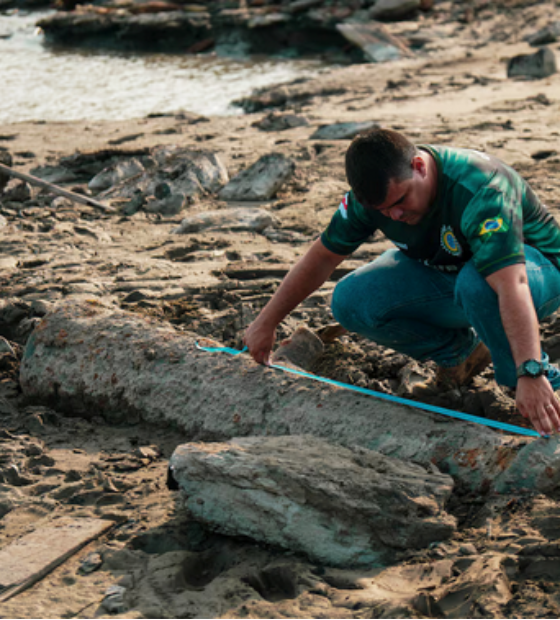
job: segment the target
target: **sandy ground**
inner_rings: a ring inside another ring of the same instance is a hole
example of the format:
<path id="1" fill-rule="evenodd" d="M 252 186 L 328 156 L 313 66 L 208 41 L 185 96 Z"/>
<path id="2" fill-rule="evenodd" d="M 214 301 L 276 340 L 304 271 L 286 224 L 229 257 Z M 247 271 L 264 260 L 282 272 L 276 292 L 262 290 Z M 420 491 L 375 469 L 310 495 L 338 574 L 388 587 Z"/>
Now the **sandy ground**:
<path id="1" fill-rule="evenodd" d="M 391 26 L 395 33 L 415 30 L 436 33 L 425 55 L 384 65 L 358 65 L 330 71 L 297 88 L 320 94 L 322 85 L 339 85 L 346 92 L 330 96 L 314 95 L 285 110 L 306 117 L 310 125 L 279 132 L 265 132 L 252 125 L 266 116 L 269 111 L 192 123 L 179 114 L 121 122 L 27 123 L 0 126 L 0 146 L 12 153 L 15 168 L 25 172 L 76 153 L 113 148 L 133 150 L 168 144 L 208 149 L 219 154 L 231 176 L 267 152 L 282 152 L 296 161 L 296 173 L 273 200 L 263 204 L 280 222 L 276 239 L 253 233 L 204 232 L 188 235 L 170 234 L 187 212 L 171 218 L 139 213 L 128 219 L 74 204 L 52 209 L 38 193 L 23 208 L 0 202 L 6 225 L 1 230 L 0 279 L 5 335 L 19 355 L 28 333 L 51 304 L 68 298 L 98 296 L 127 308 L 169 320 L 176 325 L 239 347 L 244 330 L 278 285 L 278 274 L 288 268 L 325 227 L 346 189 L 342 158 L 349 142 L 309 140 L 312 132 L 325 123 L 372 120 L 401 131 L 419 143 L 436 143 L 475 148 L 494 154 L 519 170 L 556 214 L 560 192 L 560 150 L 559 145 L 560 77 L 524 81 L 505 78 L 505 58 L 533 51 L 522 39 L 549 21 L 554 5 L 515 6 L 508 2 L 497 11 L 479 2 L 471 22 L 463 20 L 467 5 L 439 4 L 430 15 Z M 115 522 L 115 528 L 64 563 L 34 587 L 0 605 L 1 617 L 110 617 L 101 602 L 108 587 L 118 583 L 126 588 L 125 605 L 118 617 L 276 617 L 350 618 L 439 617 L 559 617 L 560 515 L 556 496 L 488 497 L 457 490 L 449 508 L 461 524 L 454 540 L 425 551 L 405 553 L 395 567 L 357 572 L 317 566 L 283 552 L 205 532 L 182 513 L 179 495 L 166 489 L 167 460 L 176 445 L 190 439 L 166 428 L 110 427 L 94 415 L 89 421 L 61 416 L 54 410 L 25 402 L 19 390 L 16 360 L 9 354 L 0 354 L 0 473 L 0 537 L 2 547 L 62 516 L 101 516 Z M 430 377 L 434 370 L 351 335 L 333 343 L 314 371 L 381 391 L 405 393 L 410 375 Z M 523 425 L 511 399 L 496 388 L 491 368 L 466 389 L 435 395 L 434 403 Z M 287 337 L 301 322 L 316 330 L 332 321 L 327 303 L 335 282 L 329 282 L 286 320 L 278 332 Z M 389 246 L 376 238 L 353 255 L 348 267 L 364 263 Z M 543 327 L 544 346 L 554 355 L 560 325 L 555 315 Z M 188 214 L 230 207 L 210 195 L 188 208 Z M 242 280 L 230 274 L 233 268 L 260 268 L 259 279 Z M 92 552 L 103 560 L 95 571 L 84 574 L 80 562 Z M 127 295 L 141 290 L 135 301 Z"/>

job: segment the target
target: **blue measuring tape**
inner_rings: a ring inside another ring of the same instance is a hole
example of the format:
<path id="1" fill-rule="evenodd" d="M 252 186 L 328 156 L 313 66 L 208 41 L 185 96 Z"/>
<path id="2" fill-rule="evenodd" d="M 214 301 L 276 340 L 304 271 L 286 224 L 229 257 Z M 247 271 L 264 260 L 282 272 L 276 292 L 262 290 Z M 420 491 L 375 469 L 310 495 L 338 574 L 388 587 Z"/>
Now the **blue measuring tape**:
<path id="1" fill-rule="evenodd" d="M 392 395 L 379 392 L 365 388 L 348 384 L 277 364 L 270 364 L 268 367 L 292 374 L 360 393 L 404 405 L 409 406 L 450 417 L 478 424 L 516 434 L 534 437 L 542 437 L 537 431 L 485 418 L 415 401 Z M 247 346 L 240 350 L 227 347 L 205 347 L 196 342 L 196 347 L 201 350 L 212 353 L 218 352 L 225 353 L 235 356 L 247 351 Z"/>

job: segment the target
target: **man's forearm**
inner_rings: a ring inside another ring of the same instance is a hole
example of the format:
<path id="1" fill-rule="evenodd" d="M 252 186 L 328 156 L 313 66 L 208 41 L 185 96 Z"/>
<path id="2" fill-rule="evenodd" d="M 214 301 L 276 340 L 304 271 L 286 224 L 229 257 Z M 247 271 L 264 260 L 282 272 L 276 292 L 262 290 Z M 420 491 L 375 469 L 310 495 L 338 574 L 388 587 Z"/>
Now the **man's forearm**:
<path id="1" fill-rule="evenodd" d="M 260 313 L 258 320 L 274 326 L 278 325 L 288 314 L 328 279 L 338 265 L 344 260 L 345 256 L 337 256 L 330 252 L 322 245 L 321 241 L 317 240 L 303 257 L 297 262 L 284 279 L 272 298 Z"/>
<path id="2" fill-rule="evenodd" d="M 276 337 L 276 327 L 287 315 L 309 295 L 323 284 L 345 257 L 334 254 L 325 248 L 319 238 L 307 252 L 289 272 L 271 299 L 245 333 L 244 340 L 253 358 L 259 363 L 267 363 Z"/>
<path id="3" fill-rule="evenodd" d="M 499 295 L 500 316 L 508 339 L 516 367 L 529 359 L 540 360 L 541 356 L 540 335 L 538 321 L 528 284 L 519 284 L 518 286 L 507 289 Z"/>
<path id="4" fill-rule="evenodd" d="M 508 339 L 516 367 L 529 359 L 541 360 L 541 351 L 538 321 L 531 294 L 524 265 L 513 265 L 491 275 L 487 280 L 498 295 L 501 319 Z M 560 404 L 546 376 L 531 377 L 523 376 L 517 379 L 516 390 L 516 404 L 519 412 L 531 421 L 537 431 L 545 436 L 560 429 Z"/>

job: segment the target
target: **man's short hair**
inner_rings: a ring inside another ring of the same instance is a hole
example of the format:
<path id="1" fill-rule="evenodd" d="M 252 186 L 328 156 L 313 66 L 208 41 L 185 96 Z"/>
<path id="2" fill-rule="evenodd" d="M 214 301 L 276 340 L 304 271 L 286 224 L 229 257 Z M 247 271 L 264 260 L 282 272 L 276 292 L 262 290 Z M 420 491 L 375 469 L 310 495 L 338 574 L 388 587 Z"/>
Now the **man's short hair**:
<path id="1" fill-rule="evenodd" d="M 386 200 L 390 179 L 399 182 L 412 177 L 412 169 L 411 162 L 416 153 L 416 147 L 401 134 L 391 130 L 375 128 L 357 135 L 347 149 L 345 161 L 347 179 L 358 201 L 365 207 L 376 207 Z"/>

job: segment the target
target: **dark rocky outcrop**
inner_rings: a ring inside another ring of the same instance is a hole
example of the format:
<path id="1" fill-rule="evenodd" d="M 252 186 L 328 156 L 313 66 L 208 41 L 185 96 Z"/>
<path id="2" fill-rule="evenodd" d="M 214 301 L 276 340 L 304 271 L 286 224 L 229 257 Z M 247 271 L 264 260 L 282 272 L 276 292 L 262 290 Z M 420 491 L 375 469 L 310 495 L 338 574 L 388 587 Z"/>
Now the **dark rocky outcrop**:
<path id="1" fill-rule="evenodd" d="M 74 5 L 73 0 L 65 3 L 65 9 L 38 21 L 49 41 L 77 46 L 149 50 L 199 52 L 214 47 L 218 50 L 241 49 L 246 53 L 285 54 L 328 54 L 339 60 L 351 61 L 381 61 L 394 58 L 389 54 L 370 55 L 359 46 L 347 45 L 347 37 L 339 31 L 339 25 L 353 22 L 354 26 L 370 19 L 360 4 L 341 3 L 335 6 L 325 0 L 285 0 L 270 6 L 254 3 L 247 6 L 216 0 L 203 4 L 177 4 L 152 0 L 144 3 L 119 3 L 118 7 L 109 3 L 104 6 Z M 391 12 L 395 19 L 408 15 L 422 4 L 417 0 L 411 7 L 410 0 L 406 0 L 404 12 L 398 7 Z M 387 46 L 385 39 L 391 36 L 386 33 L 382 38 L 381 47 Z M 394 41 L 388 45 L 394 50 Z"/>

